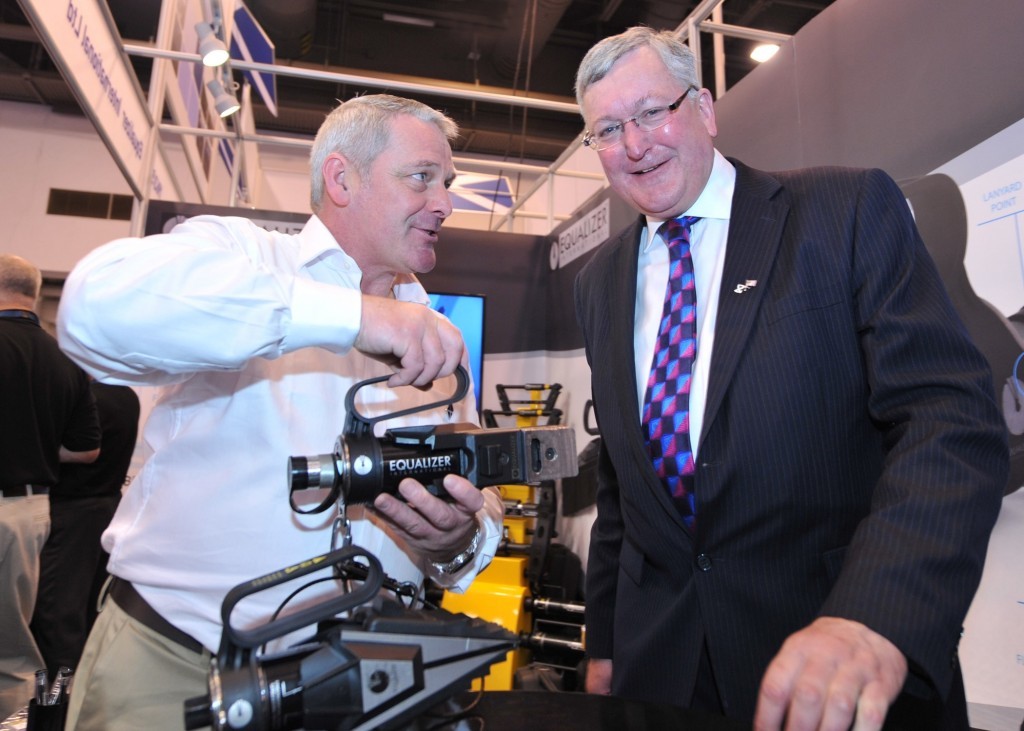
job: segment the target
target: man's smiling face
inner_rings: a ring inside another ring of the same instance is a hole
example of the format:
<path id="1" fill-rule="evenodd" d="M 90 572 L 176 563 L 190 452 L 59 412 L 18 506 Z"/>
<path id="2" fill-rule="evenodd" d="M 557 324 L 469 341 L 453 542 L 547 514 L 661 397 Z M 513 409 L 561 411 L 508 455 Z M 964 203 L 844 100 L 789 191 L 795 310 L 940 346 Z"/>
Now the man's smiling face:
<path id="1" fill-rule="evenodd" d="M 611 186 L 621 197 L 645 215 L 666 219 L 680 215 L 697 199 L 709 178 L 714 158 L 713 139 L 717 132 L 712 101 L 707 90 L 686 97 L 664 126 L 647 132 L 632 122 L 625 124 L 620 143 L 598 153 Z M 631 118 L 648 108 L 673 104 L 686 87 L 674 78 L 655 52 L 643 46 L 620 58 L 605 77 L 589 86 L 583 95 L 583 113 L 588 129 L 593 130 Z"/>

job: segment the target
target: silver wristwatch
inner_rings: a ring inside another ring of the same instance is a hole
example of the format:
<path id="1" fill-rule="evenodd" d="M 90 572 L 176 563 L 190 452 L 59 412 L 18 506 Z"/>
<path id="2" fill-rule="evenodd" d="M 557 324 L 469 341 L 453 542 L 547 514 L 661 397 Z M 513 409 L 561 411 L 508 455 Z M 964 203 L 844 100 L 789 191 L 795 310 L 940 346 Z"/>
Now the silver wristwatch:
<path id="1" fill-rule="evenodd" d="M 474 558 L 481 542 L 482 534 L 481 528 L 478 524 L 468 547 L 447 562 L 431 562 L 431 565 L 438 574 L 451 575 L 455 574 L 467 566 Z"/>

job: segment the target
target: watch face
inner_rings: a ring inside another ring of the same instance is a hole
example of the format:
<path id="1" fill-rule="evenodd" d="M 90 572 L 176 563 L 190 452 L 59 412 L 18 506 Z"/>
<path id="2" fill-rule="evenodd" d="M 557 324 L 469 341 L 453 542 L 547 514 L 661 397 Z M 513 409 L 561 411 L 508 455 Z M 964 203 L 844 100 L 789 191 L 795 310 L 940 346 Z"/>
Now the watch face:
<path id="1" fill-rule="evenodd" d="M 360 455 L 354 460 L 353 467 L 354 471 L 360 476 L 364 476 L 370 473 L 373 467 L 373 462 L 371 458 L 365 455 Z"/>

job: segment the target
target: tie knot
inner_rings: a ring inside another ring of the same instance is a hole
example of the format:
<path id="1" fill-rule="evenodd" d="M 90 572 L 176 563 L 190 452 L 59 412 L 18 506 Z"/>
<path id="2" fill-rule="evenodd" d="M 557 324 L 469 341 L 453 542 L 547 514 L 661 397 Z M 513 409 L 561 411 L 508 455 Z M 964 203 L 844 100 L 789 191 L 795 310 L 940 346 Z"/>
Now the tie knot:
<path id="1" fill-rule="evenodd" d="M 676 244 L 680 242 L 689 243 L 690 227 L 701 218 L 693 216 L 683 216 L 678 218 L 665 221 L 660 228 L 659 232 L 671 251 L 676 248 Z"/>

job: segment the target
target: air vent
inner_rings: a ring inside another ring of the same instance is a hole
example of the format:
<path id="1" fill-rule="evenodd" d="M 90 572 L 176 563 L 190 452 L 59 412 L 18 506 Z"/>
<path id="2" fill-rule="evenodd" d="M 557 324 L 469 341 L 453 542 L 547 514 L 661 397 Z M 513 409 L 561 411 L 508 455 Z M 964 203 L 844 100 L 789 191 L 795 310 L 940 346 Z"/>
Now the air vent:
<path id="1" fill-rule="evenodd" d="M 133 196 L 128 195 L 57 189 L 51 189 L 47 207 L 47 214 L 118 220 L 131 220 Z"/>

